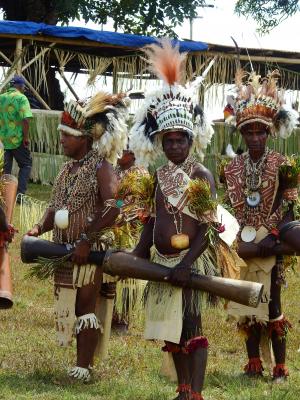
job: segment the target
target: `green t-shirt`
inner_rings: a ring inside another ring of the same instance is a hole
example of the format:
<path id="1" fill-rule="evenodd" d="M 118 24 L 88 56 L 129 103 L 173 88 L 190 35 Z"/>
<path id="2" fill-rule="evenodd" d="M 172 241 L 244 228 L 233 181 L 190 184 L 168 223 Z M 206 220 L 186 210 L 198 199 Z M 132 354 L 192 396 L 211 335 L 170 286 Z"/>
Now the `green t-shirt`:
<path id="1" fill-rule="evenodd" d="M 4 149 L 15 149 L 19 147 L 23 141 L 22 120 L 27 118 L 31 118 L 32 114 L 29 102 L 26 96 L 16 89 L 11 87 L 8 91 L 0 95 L 0 139 L 3 143 Z"/>

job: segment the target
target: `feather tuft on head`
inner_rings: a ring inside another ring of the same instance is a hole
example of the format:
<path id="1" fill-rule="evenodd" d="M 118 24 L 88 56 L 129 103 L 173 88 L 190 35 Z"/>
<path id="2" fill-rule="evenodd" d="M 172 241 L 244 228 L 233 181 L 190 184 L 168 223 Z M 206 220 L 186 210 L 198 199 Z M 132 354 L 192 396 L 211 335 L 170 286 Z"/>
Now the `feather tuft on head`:
<path id="1" fill-rule="evenodd" d="M 148 56 L 148 62 L 150 65 L 149 70 L 166 83 L 171 86 L 177 83 L 182 83 L 184 79 L 184 75 L 187 53 L 180 53 L 178 44 L 174 46 L 173 45 L 170 39 L 161 39 L 158 43 L 152 44 L 143 48 L 144 53 Z"/>
<path id="2" fill-rule="evenodd" d="M 279 77 L 280 79 L 280 74 L 278 70 L 273 70 L 275 71 L 270 72 L 267 77 L 267 96 L 271 97 L 277 100 L 277 84 Z"/>
<path id="3" fill-rule="evenodd" d="M 122 104 L 125 96 L 126 95 L 122 93 L 114 95 L 104 92 L 99 92 L 91 99 L 85 109 L 85 116 L 86 118 L 90 118 L 99 113 L 101 113 L 105 112 L 108 106 L 111 106 L 116 107 Z"/>
<path id="4" fill-rule="evenodd" d="M 239 90 L 243 87 L 244 83 L 244 79 L 246 78 L 247 74 L 242 68 L 238 68 L 235 75 L 235 83 L 237 87 Z"/>

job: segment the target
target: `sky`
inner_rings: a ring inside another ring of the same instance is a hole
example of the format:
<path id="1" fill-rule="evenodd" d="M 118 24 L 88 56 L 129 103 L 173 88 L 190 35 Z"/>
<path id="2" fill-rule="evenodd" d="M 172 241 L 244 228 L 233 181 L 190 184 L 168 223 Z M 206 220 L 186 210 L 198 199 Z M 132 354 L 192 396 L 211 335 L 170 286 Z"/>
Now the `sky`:
<path id="1" fill-rule="evenodd" d="M 217 0 L 214 4 L 217 6 L 213 8 L 203 8 L 198 11 L 198 15 L 202 17 L 194 22 L 193 36 L 193 40 L 197 40 L 211 43 L 227 45 L 233 45 L 230 35 L 234 37 L 240 47 L 275 49 L 294 51 L 300 51 L 300 13 L 284 21 L 268 35 L 260 36 L 256 31 L 257 25 L 255 21 L 251 18 L 240 17 L 234 14 L 234 10 L 235 0 Z M 180 37 L 189 38 L 189 25 L 188 20 L 184 25 L 176 30 Z"/>
<path id="2" fill-rule="evenodd" d="M 234 14 L 234 10 L 235 0 L 217 0 L 211 4 L 215 4 L 215 8 L 204 8 L 198 9 L 198 16 L 202 18 L 194 20 L 193 27 L 193 40 L 197 40 L 210 43 L 229 45 L 233 45 L 230 35 L 234 37 L 240 47 L 275 49 L 294 51 L 300 51 L 300 12 L 284 21 L 268 35 L 260 36 L 256 31 L 257 26 L 255 21 L 251 18 L 240 17 Z M 182 27 L 176 27 L 176 32 L 181 39 L 190 37 L 190 26 L 188 18 Z M 87 24 L 83 21 L 73 21 L 70 25 L 77 26 L 82 26 L 93 29 L 99 29 L 99 25 L 89 22 Z M 112 23 L 104 26 L 103 30 L 112 30 Z"/>

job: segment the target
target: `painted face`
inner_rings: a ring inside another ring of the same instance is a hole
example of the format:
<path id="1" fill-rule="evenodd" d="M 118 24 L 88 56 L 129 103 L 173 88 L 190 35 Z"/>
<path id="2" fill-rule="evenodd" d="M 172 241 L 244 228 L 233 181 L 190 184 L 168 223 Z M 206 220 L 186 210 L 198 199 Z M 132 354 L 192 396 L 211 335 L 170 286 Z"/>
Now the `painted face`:
<path id="1" fill-rule="evenodd" d="M 241 132 L 246 145 L 250 153 L 255 153 L 259 154 L 264 152 L 269 132 L 269 128 L 264 124 L 257 122 L 253 122 L 255 123 L 250 123 L 246 125 L 241 128 Z"/>
<path id="2" fill-rule="evenodd" d="M 60 143 L 62 144 L 63 150 L 65 155 L 72 158 L 73 157 L 81 151 L 84 144 L 86 140 L 86 137 L 82 136 L 74 136 L 67 133 L 63 131 L 61 131 L 61 136 Z"/>
<path id="3" fill-rule="evenodd" d="M 188 137 L 187 133 L 180 131 L 173 131 L 175 132 L 170 131 L 165 133 L 163 137 L 162 142 L 163 150 L 167 158 L 175 164 L 180 164 L 185 161 L 189 154 L 191 145 L 191 142 Z"/>

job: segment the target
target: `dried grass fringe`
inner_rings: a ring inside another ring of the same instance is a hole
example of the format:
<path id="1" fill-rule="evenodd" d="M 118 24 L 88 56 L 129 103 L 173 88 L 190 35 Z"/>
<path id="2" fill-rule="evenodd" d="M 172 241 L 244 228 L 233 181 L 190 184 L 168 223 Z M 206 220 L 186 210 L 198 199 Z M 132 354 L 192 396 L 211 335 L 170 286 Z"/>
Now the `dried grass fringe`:
<path id="1" fill-rule="evenodd" d="M 148 282 L 145 288 L 143 299 L 145 305 L 151 290 L 151 297 L 155 298 L 160 305 L 161 313 L 153 317 L 158 320 L 162 319 L 164 315 L 165 305 L 168 298 L 171 297 L 174 289 L 175 288 L 168 283 L 160 282 Z M 211 276 L 219 276 L 220 274 L 216 267 L 217 261 L 215 253 L 213 249 L 210 246 L 195 262 L 192 267 L 194 273 Z M 187 305 L 183 295 L 183 314 L 185 310 L 195 315 L 199 315 L 203 306 L 211 304 L 215 304 L 215 299 L 212 299 L 210 295 L 198 290 L 193 290 L 191 300 Z M 178 257 L 167 258 L 162 256 L 155 252 L 152 261 L 172 268 L 182 260 L 186 252 L 182 252 Z"/>

